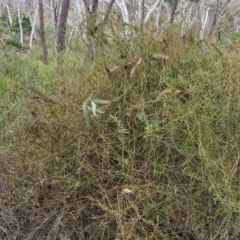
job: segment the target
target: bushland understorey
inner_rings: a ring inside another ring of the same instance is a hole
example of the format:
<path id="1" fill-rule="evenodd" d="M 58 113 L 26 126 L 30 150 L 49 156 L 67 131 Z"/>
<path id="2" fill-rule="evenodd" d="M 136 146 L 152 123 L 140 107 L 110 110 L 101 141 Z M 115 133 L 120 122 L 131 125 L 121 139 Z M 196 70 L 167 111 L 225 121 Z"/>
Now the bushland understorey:
<path id="1" fill-rule="evenodd" d="M 157 37 L 156 32 L 144 26 L 139 33 L 130 27 L 129 39 L 113 31 L 107 36 L 96 33 L 95 40 L 98 46 L 96 58 L 85 62 L 83 53 L 88 51 L 82 42 L 76 40 L 64 54 L 57 55 L 57 62 L 52 61 L 53 57 L 49 49 L 48 65 L 43 64 L 40 46 L 33 51 L 13 50 L 5 45 L 1 45 L 0 66 L 1 113 L 0 122 L 0 239 L 50 239 L 66 240 L 71 239 L 110 239 L 114 240 L 141 239 L 183 239 L 195 240 L 240 239 L 240 193 L 239 188 L 240 134 L 239 121 L 240 117 L 239 44 L 227 37 L 224 47 L 215 40 L 200 40 L 189 32 L 182 38 L 179 28 L 169 27 Z"/>

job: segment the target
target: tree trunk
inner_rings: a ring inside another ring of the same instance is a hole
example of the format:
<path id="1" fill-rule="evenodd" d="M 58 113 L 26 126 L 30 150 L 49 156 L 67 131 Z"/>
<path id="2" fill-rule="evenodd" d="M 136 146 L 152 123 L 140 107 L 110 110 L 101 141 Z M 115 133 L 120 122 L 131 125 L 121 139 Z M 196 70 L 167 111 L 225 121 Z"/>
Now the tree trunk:
<path id="1" fill-rule="evenodd" d="M 209 38 L 212 35 L 217 25 L 217 20 L 218 22 L 219 17 L 222 13 L 226 7 L 230 2 L 232 0 L 227 0 L 223 5 L 221 9 L 219 9 L 219 0 L 217 0 L 216 9 L 213 20 L 211 27 L 209 31 Z"/>
<path id="2" fill-rule="evenodd" d="M 141 16 L 141 25 L 143 25 L 145 17 L 145 0 L 142 0 L 141 5 L 141 11 L 142 9 Z"/>
<path id="3" fill-rule="evenodd" d="M 33 22 L 30 24 L 32 24 L 32 28 L 30 37 L 29 44 L 30 48 L 32 48 L 32 42 L 34 37 L 34 33 L 36 37 L 35 28 L 36 22 L 38 10 L 39 8 L 39 4 L 36 9 L 36 10 Z"/>
<path id="4" fill-rule="evenodd" d="M 40 33 L 42 48 L 43 49 L 44 61 L 45 64 L 48 64 L 48 53 L 46 45 L 45 35 L 44 22 L 44 15 L 43 4 L 43 0 L 39 0 L 39 12 L 40 28 Z"/>
<path id="5" fill-rule="evenodd" d="M 8 20 L 10 24 L 11 26 L 13 22 L 12 18 L 9 7 L 8 2 L 7 0 L 6 1 L 6 5 L 5 5 L 7 12 L 8 16 Z"/>
<path id="6" fill-rule="evenodd" d="M 97 26 L 97 11 L 99 0 L 93 0 L 92 2 L 91 9 L 90 6 L 90 1 L 88 0 L 83 0 L 85 7 L 87 19 L 87 40 L 89 55 L 90 59 L 92 59 L 96 58 L 96 52 L 95 39 L 97 31 L 104 31 L 104 29 L 106 25 L 112 8 L 114 3 L 115 3 L 115 0 L 110 0 L 107 7 L 103 21 L 99 24 Z M 101 25 L 101 29 L 100 27 Z"/>
<path id="7" fill-rule="evenodd" d="M 89 56 L 91 60 L 92 59 L 96 58 L 95 44 L 94 37 L 95 39 L 95 34 L 97 30 L 96 25 L 96 13 L 98 5 L 98 0 L 93 0 L 92 7 L 90 10 L 90 5 L 89 0 L 83 0 L 85 5 L 86 12 L 87 18 L 87 32 Z"/>
<path id="8" fill-rule="evenodd" d="M 105 27 L 107 23 L 110 13 L 114 3 L 115 3 L 115 0 L 111 0 L 108 5 L 107 8 L 104 19 L 103 23 L 103 27 Z"/>
<path id="9" fill-rule="evenodd" d="M 173 24 L 175 17 L 175 15 L 178 3 L 178 0 L 174 0 L 173 3 L 171 11 L 170 22 L 170 24 Z"/>
<path id="10" fill-rule="evenodd" d="M 69 6 L 70 4 L 70 0 L 63 0 L 62 3 L 60 17 L 58 27 L 58 51 L 61 52 L 65 50 L 66 48 L 66 27 L 68 15 Z"/>
<path id="11" fill-rule="evenodd" d="M 53 12 L 54 28 L 54 44 L 53 59 L 55 62 L 57 46 L 58 38 L 58 26 L 59 10 L 59 6 L 60 6 L 58 2 L 56 5 L 55 0 L 52 0 Z"/>
<path id="12" fill-rule="evenodd" d="M 19 7 L 20 3 L 19 2 L 17 11 L 18 15 L 19 26 L 20 38 L 21 45 L 23 48 L 23 35 L 22 20 L 22 15 L 20 9 L 20 5 Z"/>

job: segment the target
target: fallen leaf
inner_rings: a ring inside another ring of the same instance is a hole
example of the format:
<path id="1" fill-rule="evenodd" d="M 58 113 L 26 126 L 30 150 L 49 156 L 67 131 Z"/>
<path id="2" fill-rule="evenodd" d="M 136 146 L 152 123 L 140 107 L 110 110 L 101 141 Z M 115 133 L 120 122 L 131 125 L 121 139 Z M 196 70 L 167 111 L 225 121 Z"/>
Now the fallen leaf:
<path id="1" fill-rule="evenodd" d="M 152 57 L 156 59 L 170 59 L 170 56 L 169 55 L 159 54 L 152 54 Z"/>
<path id="2" fill-rule="evenodd" d="M 182 223 L 182 221 L 178 215 L 177 215 L 173 212 L 172 212 L 171 216 L 174 221 L 178 223 Z"/>
<path id="3" fill-rule="evenodd" d="M 119 68 L 118 67 L 118 66 L 115 66 L 108 71 L 112 72 L 114 71 Z"/>
<path id="4" fill-rule="evenodd" d="M 109 69 L 106 65 L 105 68 L 105 70 L 109 73 L 111 73 L 115 71 L 117 68 L 118 70 L 118 66 L 115 66 Z"/>
<path id="5" fill-rule="evenodd" d="M 123 188 L 123 193 L 127 193 L 128 194 L 133 193 L 130 189 L 126 188 L 124 190 Z"/>
<path id="6" fill-rule="evenodd" d="M 179 93 L 183 91 L 180 90 L 176 90 L 175 93 Z"/>
<path id="7" fill-rule="evenodd" d="M 140 59 L 136 56 L 134 56 L 133 59 L 132 59 L 126 63 L 125 62 L 124 66 L 125 69 L 129 69 L 133 67 L 134 67 L 139 60 Z"/>
<path id="8" fill-rule="evenodd" d="M 138 65 L 141 63 L 142 59 L 141 57 L 135 64 L 131 70 L 130 75 L 130 79 L 132 77 Z"/>

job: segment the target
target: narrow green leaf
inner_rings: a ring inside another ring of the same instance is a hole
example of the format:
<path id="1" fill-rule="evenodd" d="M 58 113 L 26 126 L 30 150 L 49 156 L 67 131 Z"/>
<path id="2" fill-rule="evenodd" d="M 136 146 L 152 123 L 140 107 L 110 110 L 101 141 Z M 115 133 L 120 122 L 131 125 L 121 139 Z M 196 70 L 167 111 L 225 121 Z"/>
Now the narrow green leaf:
<path id="1" fill-rule="evenodd" d="M 91 101 L 92 109 L 93 114 L 96 115 L 96 103 L 93 101 Z"/>
<path id="2" fill-rule="evenodd" d="M 99 109 L 96 109 L 96 113 L 103 114 L 101 113 L 105 113 Z M 88 106 L 87 105 L 87 109 L 93 112 L 93 111 L 92 107 Z"/>
<path id="3" fill-rule="evenodd" d="M 87 107 L 85 101 L 82 106 L 83 114 L 84 118 L 86 122 L 86 126 L 90 131 L 91 125 L 90 127 L 90 122 L 87 110 Z"/>
<path id="4" fill-rule="evenodd" d="M 95 103 L 103 104 L 107 104 L 111 101 L 107 100 L 95 99 L 94 99 L 93 99 Z"/>

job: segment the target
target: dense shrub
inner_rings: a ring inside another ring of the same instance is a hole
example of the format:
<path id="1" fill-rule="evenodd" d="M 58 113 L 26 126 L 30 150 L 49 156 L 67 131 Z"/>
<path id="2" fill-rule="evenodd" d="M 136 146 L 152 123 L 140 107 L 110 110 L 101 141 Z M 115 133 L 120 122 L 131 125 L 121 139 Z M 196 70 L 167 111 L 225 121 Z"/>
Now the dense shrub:
<path id="1" fill-rule="evenodd" d="M 197 39 L 187 38 L 183 41 L 176 30 L 167 29 L 161 37 L 157 37 L 149 30 L 145 29 L 143 35 L 131 35 L 130 40 L 114 34 L 109 42 L 98 49 L 98 58 L 91 63 L 87 62 L 83 67 L 78 52 L 65 54 L 59 58 L 58 77 L 42 73 L 48 69 L 35 62 L 31 64 L 32 68 L 41 71 L 33 75 L 45 79 L 49 76 L 49 83 L 45 86 L 35 83 L 33 87 L 27 85 L 18 97 L 21 109 L 15 117 L 8 116 L 9 125 L 1 134 L 1 175 L 3 180 L 0 184 L 1 211 L 0 222 L 2 227 L 1 238 L 6 240 L 15 236 L 21 239 L 199 239 L 239 239 L 239 152 L 240 130 L 238 124 L 240 110 L 239 97 L 239 54 L 232 54 L 231 46 L 223 48 Z M 235 44 L 234 53 L 240 51 Z"/>

